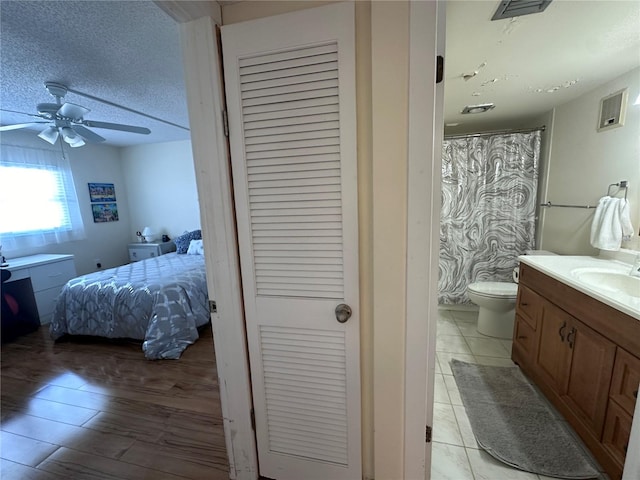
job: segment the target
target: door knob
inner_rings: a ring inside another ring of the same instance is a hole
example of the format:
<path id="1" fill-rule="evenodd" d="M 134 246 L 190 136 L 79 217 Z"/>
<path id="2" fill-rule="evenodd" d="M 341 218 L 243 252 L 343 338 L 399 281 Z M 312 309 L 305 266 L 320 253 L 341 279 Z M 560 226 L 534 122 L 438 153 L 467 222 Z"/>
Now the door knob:
<path id="1" fill-rule="evenodd" d="M 344 323 L 350 318 L 352 314 L 352 310 L 351 307 L 346 304 L 339 304 L 335 309 L 335 313 L 337 321 L 340 323 Z"/>

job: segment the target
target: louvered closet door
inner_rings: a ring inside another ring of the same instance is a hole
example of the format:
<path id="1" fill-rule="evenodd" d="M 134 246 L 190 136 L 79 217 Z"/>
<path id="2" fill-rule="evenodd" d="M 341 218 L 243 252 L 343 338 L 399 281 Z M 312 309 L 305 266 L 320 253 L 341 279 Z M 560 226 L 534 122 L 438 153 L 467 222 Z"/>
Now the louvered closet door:
<path id="1" fill-rule="evenodd" d="M 354 7 L 348 2 L 222 27 L 222 36 L 235 195 L 260 468 L 261 476 L 277 479 L 361 479 L 357 203 L 355 103 Z M 348 304 L 354 313 L 346 323 L 337 322 L 335 311 L 338 304 Z"/>

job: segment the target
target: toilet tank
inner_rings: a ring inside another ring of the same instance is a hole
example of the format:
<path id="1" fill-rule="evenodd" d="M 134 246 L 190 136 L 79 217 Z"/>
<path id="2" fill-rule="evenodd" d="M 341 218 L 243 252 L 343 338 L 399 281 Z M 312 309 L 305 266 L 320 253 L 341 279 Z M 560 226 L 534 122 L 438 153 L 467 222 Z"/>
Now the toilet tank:
<path id="1" fill-rule="evenodd" d="M 526 250 L 524 255 L 539 256 L 549 256 L 558 255 L 553 252 L 545 250 Z M 512 277 L 515 284 L 519 283 L 519 266 L 516 266 L 513 271 Z"/>

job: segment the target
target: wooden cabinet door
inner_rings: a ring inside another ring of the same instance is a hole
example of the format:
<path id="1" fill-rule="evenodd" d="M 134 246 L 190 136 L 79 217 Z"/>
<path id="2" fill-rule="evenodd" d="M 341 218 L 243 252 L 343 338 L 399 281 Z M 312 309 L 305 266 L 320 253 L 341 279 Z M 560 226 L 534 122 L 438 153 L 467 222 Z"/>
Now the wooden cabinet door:
<path id="1" fill-rule="evenodd" d="M 571 352 L 571 366 L 564 391 L 563 399 L 574 412 L 595 434 L 598 439 L 601 435 L 605 417 L 609 390 L 614 362 L 616 345 L 598 333 L 574 318 L 567 337 L 566 345 Z"/>
<path id="2" fill-rule="evenodd" d="M 575 319 L 570 315 L 549 302 L 542 300 L 542 312 L 541 317 L 539 343 L 536 355 L 536 362 L 537 371 L 542 380 L 560 394 L 564 393 L 566 386 L 572 350 L 568 348 L 567 335 L 570 330 L 572 323 Z"/>

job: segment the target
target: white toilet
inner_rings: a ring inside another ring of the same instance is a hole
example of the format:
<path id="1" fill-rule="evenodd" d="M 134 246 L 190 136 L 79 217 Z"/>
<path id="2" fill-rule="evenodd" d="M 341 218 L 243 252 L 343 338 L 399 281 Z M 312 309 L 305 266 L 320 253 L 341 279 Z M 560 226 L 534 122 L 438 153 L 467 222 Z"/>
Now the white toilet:
<path id="1" fill-rule="evenodd" d="M 477 330 L 481 334 L 493 337 L 508 339 L 512 339 L 515 317 L 515 309 L 518 287 L 517 283 L 505 282 L 488 282 L 482 281 L 471 283 L 467 288 L 467 294 L 470 300 L 479 307 L 479 312 Z M 554 253 L 542 250 L 528 250 L 525 255 L 555 255 Z M 514 271 L 514 280 L 516 276 Z"/>
<path id="2" fill-rule="evenodd" d="M 477 329 L 479 333 L 492 337 L 505 338 L 512 338 L 515 316 L 515 309 L 518 285 L 516 283 L 504 282 L 475 282 L 468 285 L 467 294 L 470 300 L 479 307 L 479 312 Z"/>

